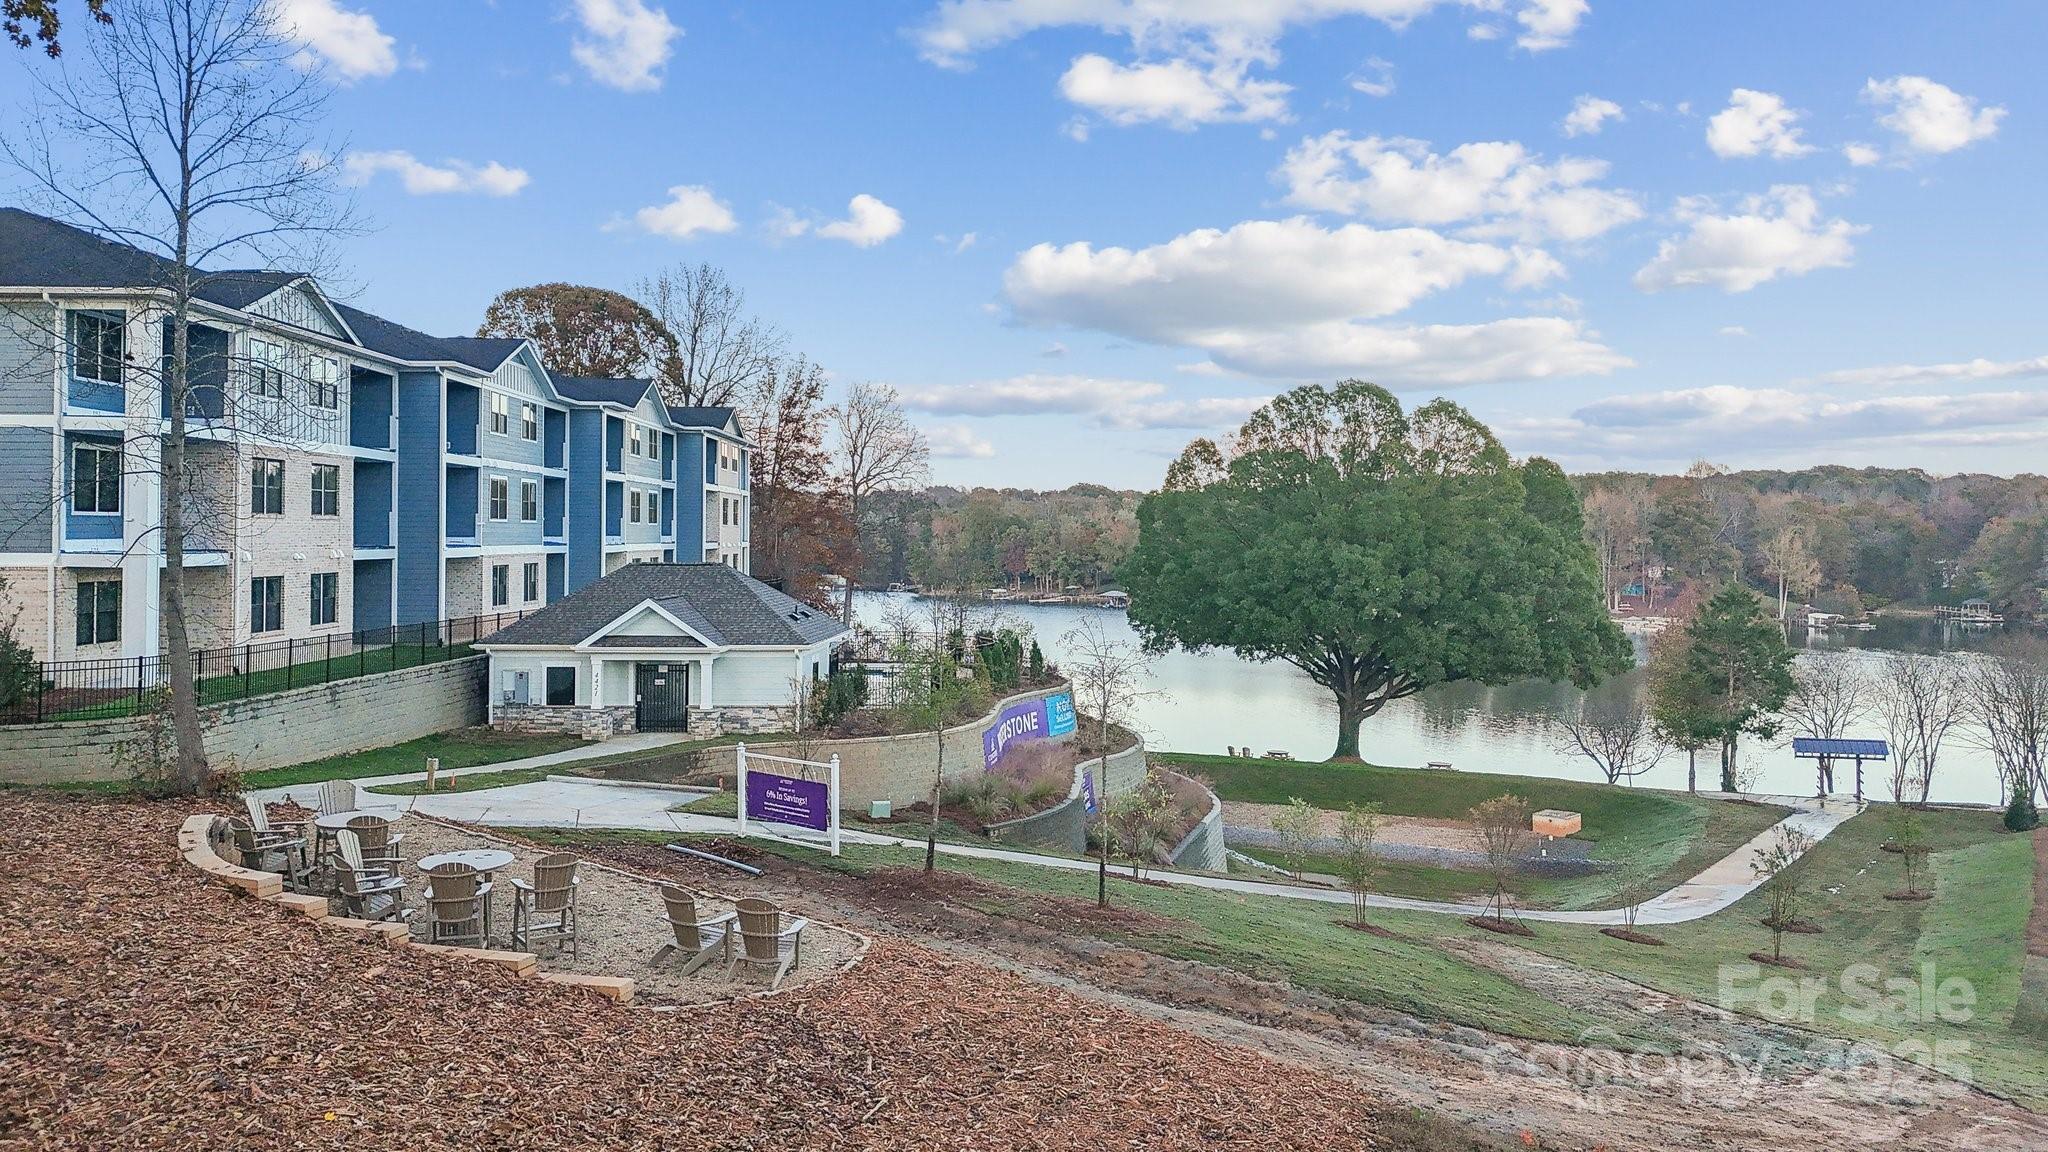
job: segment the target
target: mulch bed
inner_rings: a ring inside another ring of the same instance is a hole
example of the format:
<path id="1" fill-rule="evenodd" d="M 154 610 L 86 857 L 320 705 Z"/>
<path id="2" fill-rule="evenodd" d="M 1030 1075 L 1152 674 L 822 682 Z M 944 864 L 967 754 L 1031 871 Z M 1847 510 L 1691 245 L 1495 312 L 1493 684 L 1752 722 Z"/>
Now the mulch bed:
<path id="1" fill-rule="evenodd" d="M 1823 929 L 1816 923 L 1806 920 L 1795 920 L 1780 925 L 1767 918 L 1758 920 L 1764 927 L 1790 934 L 1805 935 L 1818 935 L 1823 934 Z"/>
<path id="2" fill-rule="evenodd" d="M 1474 927 L 1499 934 L 1523 937 L 1534 937 L 1537 933 L 1525 925 L 1518 922 L 1487 916 L 1477 916 L 1466 919 L 1465 923 Z"/>
<path id="3" fill-rule="evenodd" d="M 1625 928 L 1615 927 L 1604 927 L 1599 930 L 1601 934 L 1615 939 L 1637 944 L 1662 947 L 1668 943 L 1660 938 Z"/>
<path id="4" fill-rule="evenodd" d="M 1763 965 L 1798 970 L 1804 970 L 1807 966 L 1805 962 L 1793 957 L 1787 957 L 1773 958 L 1771 955 L 1759 952 L 1753 952 L 1747 955 L 1749 959 Z"/>
<path id="5" fill-rule="evenodd" d="M 1930 891 L 1924 890 L 1915 890 L 1913 891 L 1898 891 L 1884 894 L 1883 898 L 1888 901 L 1903 902 L 1920 902 L 1931 900 L 1934 894 Z"/>
<path id="6" fill-rule="evenodd" d="M 1383 1148 L 1377 1103 L 1351 1084 L 1217 1045 L 1151 1020 L 901 942 L 883 940 L 850 974 L 783 996 L 673 1014 L 639 1010 L 481 966 L 375 944 L 207 884 L 174 854 L 173 836 L 186 807 L 0 796 L 0 1146 L 58 1149 L 155 1148 L 794 1148 Z"/>

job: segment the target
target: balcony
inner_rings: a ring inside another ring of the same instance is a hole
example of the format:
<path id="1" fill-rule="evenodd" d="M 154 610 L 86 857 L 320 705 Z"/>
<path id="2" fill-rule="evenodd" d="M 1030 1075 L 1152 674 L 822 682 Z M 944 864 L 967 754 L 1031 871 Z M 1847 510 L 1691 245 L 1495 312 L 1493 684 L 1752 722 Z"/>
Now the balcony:
<path id="1" fill-rule="evenodd" d="M 447 386 L 446 437 L 446 451 L 448 455 L 471 457 L 478 455 L 480 404 L 481 391 L 476 387 L 451 381 Z"/>

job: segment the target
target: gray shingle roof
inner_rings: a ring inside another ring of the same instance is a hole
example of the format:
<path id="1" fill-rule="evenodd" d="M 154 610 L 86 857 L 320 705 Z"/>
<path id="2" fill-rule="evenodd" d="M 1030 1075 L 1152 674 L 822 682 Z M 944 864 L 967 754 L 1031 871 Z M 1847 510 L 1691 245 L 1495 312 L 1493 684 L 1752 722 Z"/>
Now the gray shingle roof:
<path id="1" fill-rule="evenodd" d="M 641 378 L 614 378 L 570 376 L 550 370 L 550 376 L 559 394 L 569 399 L 589 403 L 608 403 L 630 408 L 638 405 L 652 384 L 652 380 Z"/>
<path id="2" fill-rule="evenodd" d="M 336 304 L 337 309 L 366 348 L 396 359 L 419 362 L 449 361 L 456 358 L 442 340 L 348 305 Z"/>
<path id="3" fill-rule="evenodd" d="M 517 338 L 491 337 L 443 337 L 438 341 L 448 352 L 448 358 L 487 372 L 494 372 L 514 353 L 523 341 Z"/>
<path id="4" fill-rule="evenodd" d="M 734 419 L 735 409 L 729 406 L 685 406 L 669 405 L 668 410 L 671 420 L 679 426 L 690 427 L 700 427 L 722 430 Z"/>
<path id="5" fill-rule="evenodd" d="M 166 283 L 171 262 L 153 253 L 44 216 L 14 207 L 0 208 L 0 285 L 82 288 L 151 288 Z M 229 308 L 244 308 L 303 276 L 302 272 L 244 269 L 202 272 L 194 293 L 200 298 Z"/>
<path id="6" fill-rule="evenodd" d="M 797 648 L 830 640 L 848 632 L 834 615 L 802 603 L 726 565 L 713 563 L 687 564 L 644 563 L 627 566 L 494 633 L 481 645 L 576 645 L 644 602 L 652 600 L 716 646 L 786 645 Z M 673 640 L 665 637 L 661 646 L 674 646 Z"/>

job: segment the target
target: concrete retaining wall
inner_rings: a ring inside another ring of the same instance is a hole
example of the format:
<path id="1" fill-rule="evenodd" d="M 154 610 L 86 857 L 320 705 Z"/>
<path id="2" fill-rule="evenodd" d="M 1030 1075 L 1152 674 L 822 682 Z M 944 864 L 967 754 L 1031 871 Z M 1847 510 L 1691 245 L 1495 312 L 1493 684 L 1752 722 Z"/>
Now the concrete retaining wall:
<path id="1" fill-rule="evenodd" d="M 476 657 L 377 674 L 226 703 L 203 710 L 209 758 L 220 764 L 230 755 L 243 772 L 284 767 L 327 756 L 397 743 L 451 729 L 483 723 L 485 708 L 486 657 Z M 0 727 L 0 782 L 39 784 L 120 779 L 124 773 L 115 763 L 115 748 L 140 736 L 141 720 L 130 719 Z"/>
<path id="2" fill-rule="evenodd" d="M 1211 791 L 1209 812 L 1197 825 L 1186 834 L 1170 855 L 1171 862 L 1175 867 L 1193 870 L 1223 872 L 1228 869 L 1221 802 Z"/>
<path id="3" fill-rule="evenodd" d="M 1067 800 L 1059 805 L 1025 818 L 992 825 L 986 830 L 990 839 L 1002 843 L 1079 854 L 1087 852 L 1087 829 L 1088 821 L 1082 777 L 1100 772 L 1107 778 L 1110 795 L 1135 788 L 1145 779 L 1147 760 L 1142 742 L 1134 742 L 1131 746 L 1102 760 L 1090 760 L 1076 766 L 1074 780 Z"/>
<path id="4" fill-rule="evenodd" d="M 836 753 L 840 757 L 842 808 L 864 808 L 874 800 L 888 800 L 901 807 L 930 799 L 935 752 L 933 735 L 929 733 L 815 741 L 808 755 L 821 761 Z M 1070 691 L 1065 683 L 1019 694 L 999 700 L 987 715 L 944 731 L 944 778 L 950 780 L 983 772 L 982 733 L 1008 705 Z M 735 754 L 731 748 L 714 748 L 703 752 L 704 771 L 729 775 L 736 771 Z M 794 751 L 786 744 L 749 744 L 750 750 L 790 756 Z M 1076 734 L 1047 738 L 1058 743 L 1072 741 Z"/>

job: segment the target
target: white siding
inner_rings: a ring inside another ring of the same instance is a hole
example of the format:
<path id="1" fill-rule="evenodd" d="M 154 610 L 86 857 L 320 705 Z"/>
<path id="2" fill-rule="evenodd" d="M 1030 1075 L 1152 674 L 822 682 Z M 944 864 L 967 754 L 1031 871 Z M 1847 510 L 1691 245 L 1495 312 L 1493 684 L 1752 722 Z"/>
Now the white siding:
<path id="1" fill-rule="evenodd" d="M 791 683 L 800 673 L 795 651 L 763 653 L 729 653 L 717 657 L 712 669 L 712 706 L 788 706 L 792 699 Z"/>

